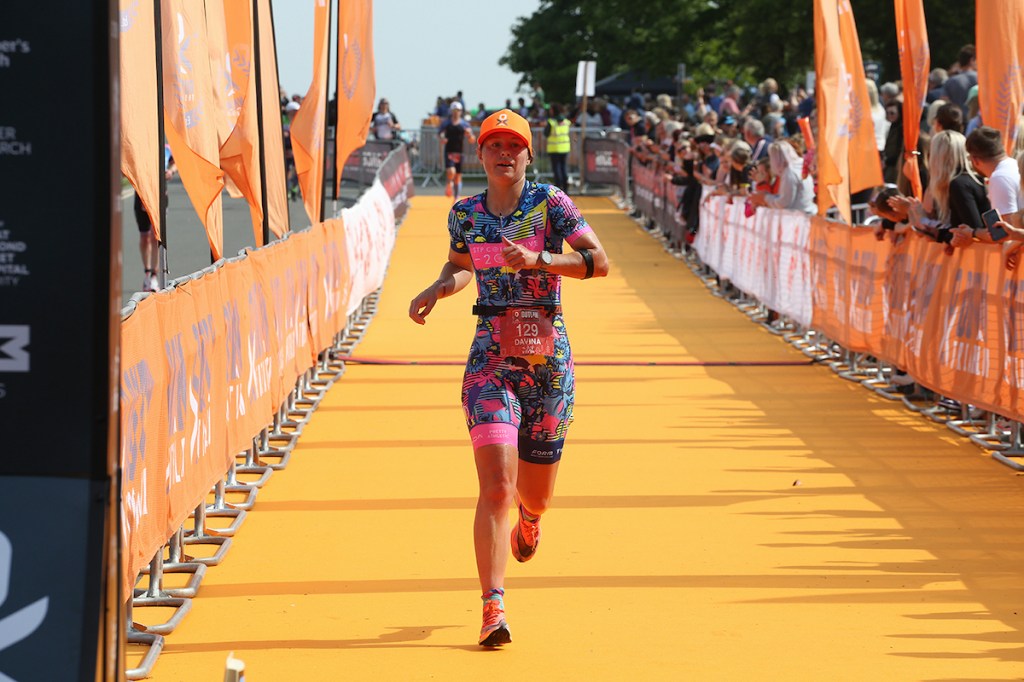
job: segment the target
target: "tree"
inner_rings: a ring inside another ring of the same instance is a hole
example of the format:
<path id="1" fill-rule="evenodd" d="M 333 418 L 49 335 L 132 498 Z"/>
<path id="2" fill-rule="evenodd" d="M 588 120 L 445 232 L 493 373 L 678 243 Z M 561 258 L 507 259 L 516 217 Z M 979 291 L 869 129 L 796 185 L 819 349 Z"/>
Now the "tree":
<path id="1" fill-rule="evenodd" d="M 520 83 L 541 82 L 550 100 L 573 101 L 577 61 L 596 59 L 599 78 L 630 69 L 644 71 L 653 76 L 674 76 L 679 62 L 687 63 L 688 73 L 698 84 L 719 79 L 751 84 L 772 76 L 784 87 L 803 82 L 805 72 L 814 69 L 812 2 L 786 4 L 769 0 L 543 0 L 535 14 L 521 19 L 513 28 L 513 40 L 500 62 L 521 75 Z M 893 0 L 851 0 L 865 59 L 880 61 L 886 81 L 900 78 Z M 949 67 L 961 45 L 973 41 L 974 5 L 957 0 L 927 0 L 926 9 L 933 66 Z"/>

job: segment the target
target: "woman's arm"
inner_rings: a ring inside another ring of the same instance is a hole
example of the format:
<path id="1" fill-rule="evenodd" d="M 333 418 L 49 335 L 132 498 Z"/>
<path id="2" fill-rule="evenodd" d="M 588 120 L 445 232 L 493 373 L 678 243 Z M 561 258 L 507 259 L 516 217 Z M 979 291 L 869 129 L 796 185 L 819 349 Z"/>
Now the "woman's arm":
<path id="1" fill-rule="evenodd" d="M 467 286 L 472 279 L 473 266 L 471 256 L 450 250 L 447 261 L 444 265 L 438 278 L 415 297 L 410 304 L 409 315 L 412 320 L 418 324 L 425 324 L 426 318 L 439 300 L 453 295 Z"/>

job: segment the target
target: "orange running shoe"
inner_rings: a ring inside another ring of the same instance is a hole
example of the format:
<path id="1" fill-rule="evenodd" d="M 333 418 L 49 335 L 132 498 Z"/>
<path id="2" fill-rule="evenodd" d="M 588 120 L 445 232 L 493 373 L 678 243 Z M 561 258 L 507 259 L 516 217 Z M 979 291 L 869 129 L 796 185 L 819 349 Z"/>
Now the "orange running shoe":
<path id="1" fill-rule="evenodd" d="M 540 522 L 539 518 L 534 521 L 527 520 L 524 516 L 524 508 L 520 502 L 519 509 L 519 521 L 512 530 L 511 539 L 512 555 L 520 562 L 526 562 L 533 557 L 538 547 L 541 535 Z"/>
<path id="2" fill-rule="evenodd" d="M 503 589 L 497 588 L 491 590 L 482 597 L 483 603 L 483 622 L 479 639 L 479 645 L 488 647 L 495 647 L 510 643 L 511 639 L 510 631 L 504 615 Z"/>

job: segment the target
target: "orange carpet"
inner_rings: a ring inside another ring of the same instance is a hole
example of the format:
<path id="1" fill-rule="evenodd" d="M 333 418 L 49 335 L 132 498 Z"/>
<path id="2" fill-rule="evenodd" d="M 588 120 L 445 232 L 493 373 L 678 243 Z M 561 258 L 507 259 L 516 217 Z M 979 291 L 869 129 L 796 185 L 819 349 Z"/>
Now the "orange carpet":
<path id="1" fill-rule="evenodd" d="M 613 260 L 609 278 L 563 284 L 566 316 L 578 364 L 576 421 L 570 431 L 553 508 L 544 518 L 544 541 L 534 561 L 510 565 L 506 602 L 514 643 L 498 651 L 476 646 L 481 613 L 470 534 L 477 481 L 459 402 L 461 365 L 352 365 L 330 392 L 302 436 L 290 466 L 268 482 L 223 564 L 210 570 L 186 622 L 170 636 L 153 674 L 158 682 L 220 680 L 229 651 L 247 663 L 246 682 L 301 680 L 999 680 L 1024 678 L 1024 480 L 939 425 L 924 420 L 817 366 L 668 366 L 657 362 L 712 361 L 798 362 L 805 358 L 706 291 L 697 278 L 604 198 L 578 201 Z M 407 319 L 408 300 L 436 277 L 447 251 L 446 199 L 420 196 L 401 230 L 377 316 L 355 355 L 396 360 L 462 362 L 472 337 L 471 290 L 442 302 L 423 328 Z"/>

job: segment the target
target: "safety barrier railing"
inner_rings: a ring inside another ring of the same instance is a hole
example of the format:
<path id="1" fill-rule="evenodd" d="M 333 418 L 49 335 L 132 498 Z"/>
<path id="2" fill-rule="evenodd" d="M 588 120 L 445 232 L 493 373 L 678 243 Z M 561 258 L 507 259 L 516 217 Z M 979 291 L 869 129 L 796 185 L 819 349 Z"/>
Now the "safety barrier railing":
<path id="1" fill-rule="evenodd" d="M 138 665 L 126 671 L 128 680 L 148 677 L 169 634 L 186 618 L 208 568 L 220 564 L 259 493 L 274 472 L 286 468 L 300 434 L 327 390 L 345 372 L 345 362 L 373 316 L 397 229 L 412 194 L 412 177 L 405 146 L 394 149 L 376 170 L 373 184 L 354 206 L 331 219 L 256 250 L 251 249 L 173 282 L 164 291 L 135 295 L 122 312 L 122 454 L 123 596 L 128 615 L 127 642 L 142 647 Z M 140 617 L 148 608 L 158 616 Z"/>
<path id="2" fill-rule="evenodd" d="M 759 208 L 749 217 L 743 203 L 725 196 L 711 196 L 704 190 L 697 233 L 691 246 L 678 247 L 679 216 L 667 217 L 664 187 L 656 174 L 639 172 L 634 176 L 634 215 L 697 274 L 716 295 L 727 298 L 771 332 L 780 335 L 812 359 L 829 366 L 835 373 L 946 427 L 991 452 L 994 458 L 1016 470 L 1024 470 L 1024 392 L 1024 274 L 1003 268 L 1000 245 L 978 243 L 947 255 L 946 246 L 912 233 L 897 244 L 876 238 L 873 229 L 795 212 Z"/>
<path id="3" fill-rule="evenodd" d="M 443 182 L 445 174 L 443 140 L 440 136 L 440 128 L 430 128 L 424 127 L 407 135 L 408 140 L 415 147 L 412 168 L 417 177 L 421 179 L 421 186 L 426 187 L 433 183 L 439 184 Z M 543 127 L 532 127 L 534 159 L 528 171 L 533 180 L 551 181 L 551 164 L 547 153 Z M 582 129 L 574 126 L 570 131 L 570 150 L 567 162 L 570 185 L 578 186 L 582 159 Z M 477 144 L 465 141 L 462 159 L 462 173 L 465 178 L 483 178 L 485 174 L 476 153 Z M 612 127 L 588 128 L 586 132 L 587 139 L 618 140 L 626 135 L 621 129 Z M 475 138 L 479 133 L 479 126 L 471 125 Z"/>

